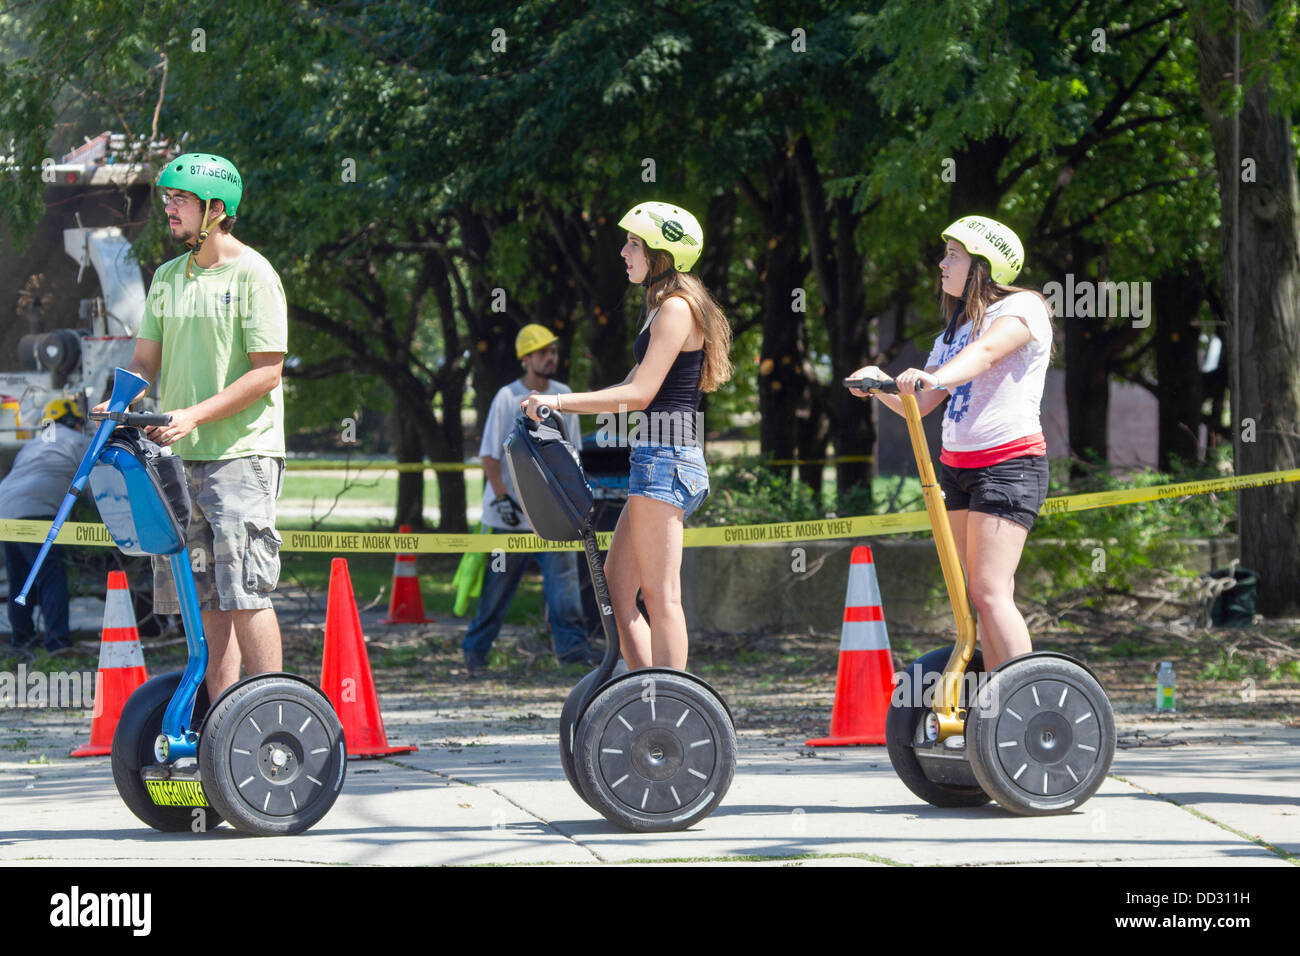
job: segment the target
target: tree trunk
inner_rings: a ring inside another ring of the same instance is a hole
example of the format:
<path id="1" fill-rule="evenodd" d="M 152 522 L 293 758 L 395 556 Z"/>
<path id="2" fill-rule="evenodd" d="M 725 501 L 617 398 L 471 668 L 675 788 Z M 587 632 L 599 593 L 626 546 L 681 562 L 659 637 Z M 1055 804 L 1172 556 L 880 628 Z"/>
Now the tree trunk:
<path id="1" fill-rule="evenodd" d="M 1201 10 L 1196 23 L 1202 101 L 1213 139 L 1219 176 L 1223 229 L 1224 296 L 1233 361 L 1229 373 L 1232 382 L 1235 468 L 1238 474 L 1300 468 L 1300 279 L 1300 190 L 1290 121 L 1270 106 L 1268 89 L 1260 83 L 1247 87 L 1239 117 L 1220 110 L 1237 67 L 1236 32 L 1210 20 L 1213 11 Z M 1295 587 L 1296 568 L 1300 566 L 1300 483 L 1286 483 L 1238 492 L 1238 521 L 1241 562 L 1259 574 L 1258 610 L 1271 617 L 1300 614 L 1300 590 Z M 1240 31 L 1242 49 L 1265 36 L 1269 28 L 1261 0 L 1242 0 Z"/>
<path id="2" fill-rule="evenodd" d="M 807 268 L 800 251 L 800 205 L 794 166 L 783 150 L 770 156 L 765 165 L 769 189 L 765 199 L 751 193 L 747 197 L 758 213 L 768 236 L 760 268 L 762 341 L 758 374 L 760 422 L 760 452 L 776 461 L 790 461 L 798 452 L 796 412 L 809 403 L 808 383 L 803 372 L 806 349 L 805 312 L 795 310 L 796 290 L 801 290 Z M 793 475 L 793 466 L 784 465 L 777 468 Z"/>
<path id="3" fill-rule="evenodd" d="M 424 474 L 420 471 L 398 471 L 396 518 L 397 525 L 409 525 L 414 531 L 424 531 L 423 509 L 424 503 Z M 396 457 L 399 464 L 423 462 L 423 450 L 418 429 L 408 415 L 399 414 L 396 418 Z"/>
<path id="4" fill-rule="evenodd" d="M 1155 319 L 1155 349 L 1159 430 L 1158 435 L 1158 466 L 1163 471 L 1171 471 L 1176 461 L 1188 466 L 1197 461 L 1199 430 L 1203 397 L 1198 356 L 1200 326 L 1196 319 L 1201 304 L 1204 300 L 1204 277 L 1199 263 L 1191 262 L 1173 273 L 1156 279 L 1152 284 L 1153 308 Z"/>

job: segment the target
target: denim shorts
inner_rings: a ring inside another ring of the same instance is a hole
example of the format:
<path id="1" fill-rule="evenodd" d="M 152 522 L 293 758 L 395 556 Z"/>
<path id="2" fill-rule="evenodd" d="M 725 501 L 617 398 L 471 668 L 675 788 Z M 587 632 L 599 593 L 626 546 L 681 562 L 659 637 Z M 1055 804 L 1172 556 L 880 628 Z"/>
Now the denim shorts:
<path id="1" fill-rule="evenodd" d="M 629 496 L 641 496 L 671 504 L 683 510 L 683 520 L 688 519 L 709 494 L 709 482 L 702 449 L 697 446 L 663 445 L 644 444 L 632 447 L 630 460 Z"/>
<path id="2" fill-rule="evenodd" d="M 969 510 L 990 514 L 1010 520 L 1030 530 L 1046 498 L 1048 487 L 1048 463 L 1045 455 L 1024 456 L 981 468 L 956 468 L 943 463 L 939 479 L 947 510 Z"/>

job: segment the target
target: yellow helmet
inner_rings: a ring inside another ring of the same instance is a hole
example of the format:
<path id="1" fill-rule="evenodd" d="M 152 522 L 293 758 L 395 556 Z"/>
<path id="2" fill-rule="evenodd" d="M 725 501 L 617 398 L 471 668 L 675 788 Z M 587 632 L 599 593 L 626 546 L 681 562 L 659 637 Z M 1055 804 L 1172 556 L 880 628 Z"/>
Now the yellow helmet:
<path id="1" fill-rule="evenodd" d="M 1003 223 L 984 216 L 966 216 L 955 221 L 941 234 L 943 239 L 956 241 L 962 244 L 969 254 L 982 256 L 989 262 L 991 277 L 994 282 L 1005 285 L 1011 283 L 1021 271 L 1024 259 L 1023 245 L 1015 232 Z"/>
<path id="2" fill-rule="evenodd" d="M 648 248 L 666 251 L 672 255 L 675 267 L 678 271 L 689 272 L 701 255 L 703 247 L 703 231 L 696 217 L 683 208 L 663 202 L 642 202 L 630 210 L 619 220 L 619 226 L 642 240 Z"/>
<path id="3" fill-rule="evenodd" d="M 60 397 L 51 401 L 45 406 L 42 417 L 42 421 L 49 420 L 58 423 L 68 418 L 74 418 L 79 422 L 85 419 L 84 412 L 75 398 Z"/>
<path id="4" fill-rule="evenodd" d="M 543 348 L 558 340 L 557 337 L 548 329 L 538 324 L 527 324 L 519 331 L 515 343 L 517 358 L 521 359 L 526 355 Z"/>

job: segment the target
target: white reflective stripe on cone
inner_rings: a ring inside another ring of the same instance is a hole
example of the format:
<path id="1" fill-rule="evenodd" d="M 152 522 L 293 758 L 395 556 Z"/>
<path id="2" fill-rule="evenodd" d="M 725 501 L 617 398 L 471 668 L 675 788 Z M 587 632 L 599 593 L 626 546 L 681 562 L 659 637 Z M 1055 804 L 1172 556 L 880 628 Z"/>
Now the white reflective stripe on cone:
<path id="1" fill-rule="evenodd" d="M 843 624 L 840 651 L 844 652 L 849 651 L 863 651 L 890 650 L 885 621 L 848 621 Z"/>
<path id="2" fill-rule="evenodd" d="M 139 640 L 132 641 L 105 641 L 101 643 L 99 661 L 99 669 L 103 670 L 110 669 L 144 667 L 145 663 Z"/>
<path id="3" fill-rule="evenodd" d="M 394 565 L 394 577 L 416 577 L 417 573 L 413 562 L 411 563 L 400 562 Z"/>
<path id="4" fill-rule="evenodd" d="M 104 629 L 115 628 L 135 628 L 136 624 L 129 590 L 113 588 L 107 591 L 105 602 L 105 609 L 103 623 Z"/>
<path id="5" fill-rule="evenodd" d="M 846 606 L 880 606 L 882 601 L 874 564 L 869 562 L 851 563 L 847 587 Z"/>

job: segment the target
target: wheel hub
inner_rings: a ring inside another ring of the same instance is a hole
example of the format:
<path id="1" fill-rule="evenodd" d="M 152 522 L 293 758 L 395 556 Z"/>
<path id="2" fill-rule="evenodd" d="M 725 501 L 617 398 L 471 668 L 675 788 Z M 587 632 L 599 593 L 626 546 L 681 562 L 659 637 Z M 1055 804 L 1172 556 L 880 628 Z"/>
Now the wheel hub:
<path id="1" fill-rule="evenodd" d="M 284 735 L 276 735 L 263 743 L 260 749 L 259 766 L 263 779 L 271 783 L 281 784 L 290 783 L 301 767 L 302 760 L 297 741 Z"/>
<path id="2" fill-rule="evenodd" d="M 669 779 L 678 771 L 683 759 L 683 748 L 681 742 L 671 731 L 656 727 L 641 733 L 632 744 L 631 752 L 632 762 L 638 774 L 649 780 L 658 781 Z"/>
<path id="3" fill-rule="evenodd" d="M 997 757 L 1008 783 L 1036 798 L 1057 796 L 1072 790 L 1089 775 L 1099 756 L 1100 728 L 1095 709 L 1081 690 L 1069 683 L 1049 679 L 1033 681 L 1017 689 L 1002 705 L 997 715 L 994 734 Z"/>
<path id="4" fill-rule="evenodd" d="M 311 803 L 331 781 L 327 780 L 332 751 L 330 738 L 322 721 L 312 711 L 293 700 L 270 699 L 259 703 L 243 716 L 230 739 L 228 771 L 239 795 L 251 808 L 266 816 L 286 816 L 295 814 Z"/>
<path id="5" fill-rule="evenodd" d="M 614 799 L 639 812 L 648 813 L 673 813 L 695 801 L 710 786 L 717 758 L 716 732 L 691 702 L 661 694 L 650 701 L 638 695 L 619 708 L 605 725 L 599 737 L 599 770 Z"/>
<path id="6" fill-rule="evenodd" d="M 1047 712 L 1035 715 L 1030 721 L 1024 740 L 1025 749 L 1041 764 L 1054 764 L 1065 758 L 1071 749 L 1073 738 L 1069 722 L 1059 713 Z"/>

